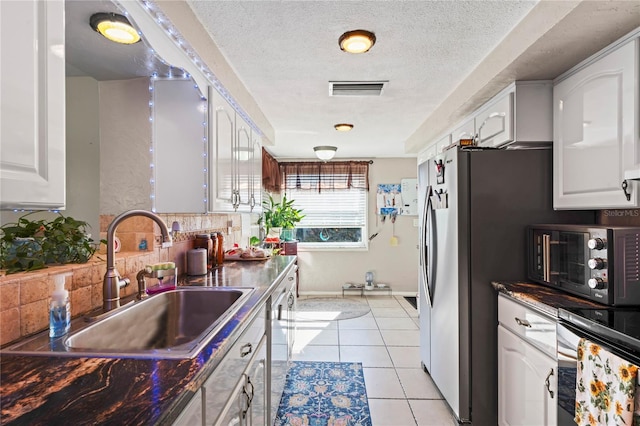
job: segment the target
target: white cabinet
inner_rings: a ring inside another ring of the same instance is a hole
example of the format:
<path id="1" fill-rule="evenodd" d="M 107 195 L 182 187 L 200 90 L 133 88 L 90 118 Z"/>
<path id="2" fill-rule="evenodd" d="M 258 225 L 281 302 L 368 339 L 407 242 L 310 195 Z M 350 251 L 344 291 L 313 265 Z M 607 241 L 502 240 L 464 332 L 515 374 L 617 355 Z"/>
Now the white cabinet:
<path id="1" fill-rule="evenodd" d="M 451 134 L 448 134 L 437 141 L 435 145 L 435 152 L 437 153 L 441 153 L 447 148 L 451 145 Z"/>
<path id="2" fill-rule="evenodd" d="M 257 347 L 254 355 L 233 388 L 231 395 L 227 402 L 222 408 L 218 417 L 215 421 L 209 421 L 209 416 L 207 413 L 207 424 L 218 426 L 225 426 L 229 425 L 238 426 L 262 426 L 267 424 L 266 421 L 265 401 L 266 391 L 265 367 L 266 361 L 266 336 L 263 336 Z M 220 395 L 212 395 L 217 399 Z"/>
<path id="3" fill-rule="evenodd" d="M 209 210 L 213 212 L 259 212 L 262 185 L 261 164 L 261 143 L 259 137 L 254 136 L 254 131 L 249 125 L 216 90 L 209 87 L 209 139 L 210 143 L 209 152 Z M 259 166 L 256 164 L 259 158 Z"/>
<path id="4" fill-rule="evenodd" d="M 202 393 L 199 389 L 194 395 L 185 408 L 174 422 L 172 426 L 190 426 L 203 425 Z"/>
<path id="5" fill-rule="evenodd" d="M 0 209 L 42 209 L 65 208 L 65 56 L 64 1 L 0 1 L 0 41 L 1 45 L 0 80 Z"/>
<path id="6" fill-rule="evenodd" d="M 250 203 L 251 211 L 255 213 L 262 213 L 262 138 L 254 131 L 252 131 L 252 142 L 253 146 L 252 159 L 252 185 L 250 189 Z"/>
<path id="7" fill-rule="evenodd" d="M 224 425 L 231 424 L 248 425 L 249 418 L 266 418 L 266 389 L 268 385 L 265 366 L 266 360 L 266 308 L 263 306 L 226 355 L 202 387 L 205 417 L 205 425 Z M 254 424 L 264 424 L 264 422 L 254 420 Z M 256 405 L 252 406 L 254 400 Z"/>
<path id="8" fill-rule="evenodd" d="M 234 211 L 235 202 L 236 174 L 234 157 L 235 143 L 235 112 L 223 97 L 213 88 L 209 87 L 208 95 L 209 103 L 209 140 L 210 144 L 209 155 L 209 207 L 210 211 L 219 212 Z"/>
<path id="9" fill-rule="evenodd" d="M 498 354 L 499 374 L 498 394 L 499 402 L 498 425 L 556 425 L 557 405 L 556 394 L 557 390 L 556 379 L 556 361 L 500 325 L 498 325 Z"/>
<path id="10" fill-rule="evenodd" d="M 552 141 L 553 134 L 552 117 L 552 97 L 553 87 L 551 81 L 544 80 L 542 81 L 516 81 L 499 93 L 476 112 L 474 117 L 476 133 L 475 139 L 477 144 L 484 147 L 502 147 L 514 144 L 521 146 L 530 146 L 538 144 L 547 145 Z"/>
<path id="11" fill-rule="evenodd" d="M 498 301 L 498 424 L 502 426 L 511 425 L 555 425 L 557 421 L 557 382 L 556 337 L 555 320 L 531 308 L 500 295 Z"/>
<path id="12" fill-rule="evenodd" d="M 625 195 L 621 187 L 627 171 L 640 170 L 639 119 L 640 110 L 638 105 L 639 87 L 638 79 L 639 57 L 639 38 L 616 44 L 615 48 L 598 54 L 556 82 L 554 89 L 554 209 L 590 209 L 638 207 L 640 202 L 638 192 L 640 182 L 628 181 L 629 200 Z"/>
<path id="13" fill-rule="evenodd" d="M 451 143 L 458 144 L 461 139 L 473 139 L 475 136 L 475 124 L 473 118 L 469 118 L 464 122 L 457 127 L 452 131 L 451 139 Z"/>
<path id="14" fill-rule="evenodd" d="M 172 79 L 152 79 L 153 91 L 153 117 L 154 199 L 154 210 L 161 213 L 206 213 L 207 151 L 206 134 L 206 100 L 192 79 Z"/>
<path id="15" fill-rule="evenodd" d="M 234 159 L 236 163 L 236 183 L 236 209 L 240 211 L 249 211 L 251 200 L 251 190 L 253 183 L 252 169 L 253 147 L 250 126 L 236 113 L 235 121 L 236 127 L 236 144 L 234 154 Z"/>

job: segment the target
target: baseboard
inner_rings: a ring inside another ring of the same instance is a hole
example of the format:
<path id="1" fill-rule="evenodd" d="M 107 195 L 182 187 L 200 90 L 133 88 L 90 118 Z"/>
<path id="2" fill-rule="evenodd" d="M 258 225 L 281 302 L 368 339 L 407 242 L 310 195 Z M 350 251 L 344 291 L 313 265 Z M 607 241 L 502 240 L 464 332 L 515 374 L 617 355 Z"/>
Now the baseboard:
<path id="1" fill-rule="evenodd" d="M 298 295 L 308 297 L 319 296 L 323 296 L 342 297 L 342 291 L 335 292 L 327 291 L 300 291 Z M 392 296 L 405 297 L 403 296 L 415 297 L 417 292 L 405 291 L 392 291 Z M 389 292 L 369 292 L 365 291 L 364 294 L 368 296 L 389 296 Z M 345 292 L 345 296 L 349 295 L 354 296 L 358 295 L 359 293 L 351 291 L 349 292 Z"/>

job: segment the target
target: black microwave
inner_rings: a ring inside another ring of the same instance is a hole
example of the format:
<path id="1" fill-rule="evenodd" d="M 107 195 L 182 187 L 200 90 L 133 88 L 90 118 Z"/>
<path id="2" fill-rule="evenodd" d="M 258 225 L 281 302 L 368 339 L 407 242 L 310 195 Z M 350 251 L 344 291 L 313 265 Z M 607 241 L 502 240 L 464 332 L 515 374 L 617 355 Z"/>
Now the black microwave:
<path id="1" fill-rule="evenodd" d="M 571 293 L 609 306 L 640 306 L 640 227 L 612 227 L 596 225 L 532 225 L 527 228 L 528 262 L 528 278 L 533 281 Z"/>

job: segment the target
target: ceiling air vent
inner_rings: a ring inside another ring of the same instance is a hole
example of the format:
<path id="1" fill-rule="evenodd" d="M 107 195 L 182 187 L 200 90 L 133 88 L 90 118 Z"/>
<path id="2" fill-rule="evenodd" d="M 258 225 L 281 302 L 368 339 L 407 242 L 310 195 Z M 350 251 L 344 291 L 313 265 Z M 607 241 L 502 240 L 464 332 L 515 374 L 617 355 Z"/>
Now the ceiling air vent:
<path id="1" fill-rule="evenodd" d="M 333 82 L 329 82 L 329 92 L 330 96 L 380 96 L 382 92 L 383 88 L 387 81 L 360 82 L 344 81 L 335 81 Z"/>

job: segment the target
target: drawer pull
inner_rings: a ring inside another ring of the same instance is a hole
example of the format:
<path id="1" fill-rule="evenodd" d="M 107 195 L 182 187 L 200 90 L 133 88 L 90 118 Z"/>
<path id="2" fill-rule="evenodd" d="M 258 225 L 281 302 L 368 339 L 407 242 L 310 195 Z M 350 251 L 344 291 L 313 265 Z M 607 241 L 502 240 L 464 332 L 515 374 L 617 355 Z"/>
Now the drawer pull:
<path id="1" fill-rule="evenodd" d="M 550 378 L 554 373 L 553 367 L 547 376 L 545 380 L 545 384 L 546 388 L 549 393 L 550 396 L 553 400 L 554 394 L 554 393 L 550 388 Z"/>
<path id="2" fill-rule="evenodd" d="M 521 318 L 515 317 L 515 320 L 518 325 L 526 327 L 531 328 L 531 325 L 529 321 L 520 319 Z"/>
<path id="3" fill-rule="evenodd" d="M 251 343 L 247 343 L 241 347 L 240 350 L 240 356 L 243 357 L 244 357 L 252 353 L 252 345 Z"/>

